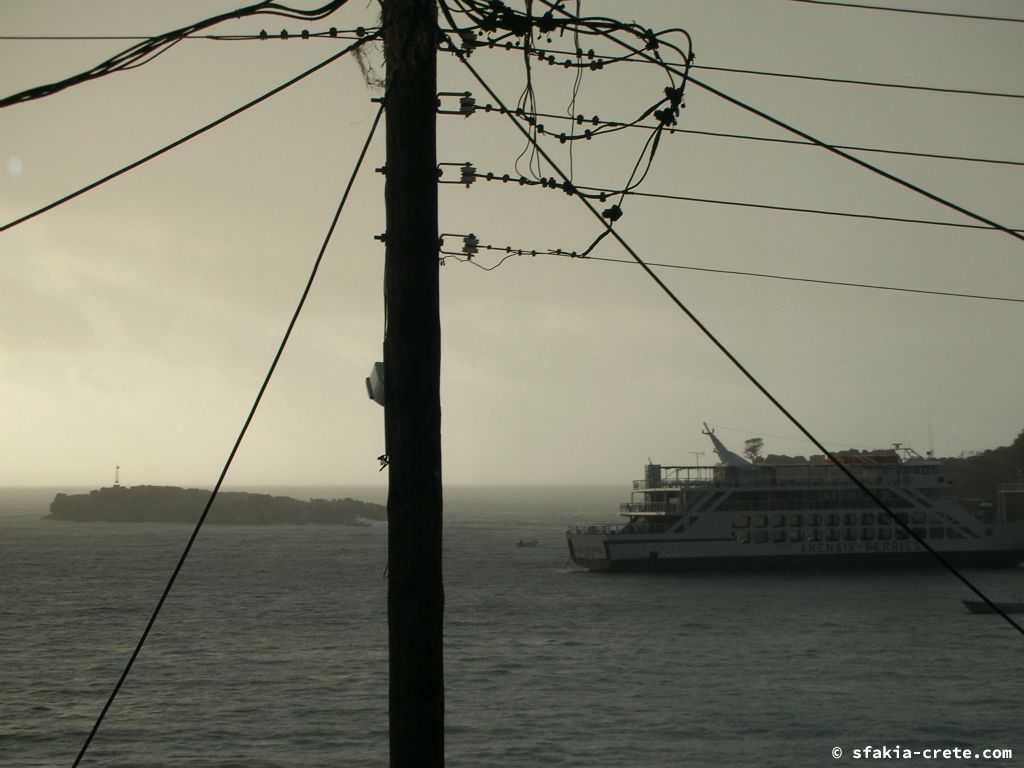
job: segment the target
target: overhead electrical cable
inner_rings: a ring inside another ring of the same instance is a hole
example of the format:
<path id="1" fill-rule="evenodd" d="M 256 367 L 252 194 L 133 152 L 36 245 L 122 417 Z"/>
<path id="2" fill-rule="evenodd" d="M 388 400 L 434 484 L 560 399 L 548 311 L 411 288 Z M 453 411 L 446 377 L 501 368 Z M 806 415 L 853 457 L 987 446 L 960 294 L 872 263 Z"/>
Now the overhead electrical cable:
<path id="1" fill-rule="evenodd" d="M 348 30 L 340 30 L 333 27 L 328 31 L 311 32 L 305 29 L 295 33 L 289 33 L 286 29 L 278 33 L 267 33 L 265 30 L 254 34 L 190 34 L 182 38 L 182 41 L 216 41 L 220 42 L 281 40 L 336 39 L 359 39 L 370 33 L 374 32 L 376 28 L 360 28 Z M 0 41 L 108 41 L 129 40 L 140 41 L 151 40 L 153 37 L 142 35 L 0 35 Z"/>
<path id="2" fill-rule="evenodd" d="M 943 297 L 992 301 L 1010 303 L 1024 303 L 1024 298 L 1019 298 L 913 288 L 867 283 L 819 279 L 766 273 L 646 261 L 649 266 L 732 276 L 738 276 L 818 285 L 875 290 Z M 503 258 L 493 266 L 486 267 L 473 260 L 462 258 L 465 254 L 461 252 L 441 250 L 441 255 L 454 257 L 459 261 L 466 261 L 486 271 L 492 271 L 512 256 L 558 256 L 571 259 L 583 259 L 636 266 L 636 262 L 632 260 L 597 256 L 557 249 L 516 249 L 509 247 L 500 247 L 480 244 L 477 248 L 503 254 Z"/>
<path id="3" fill-rule="evenodd" d="M 728 200 L 630 190 L 624 193 L 630 196 L 672 200 L 761 209 L 775 211 L 793 212 L 880 221 L 983 230 L 993 229 L 985 225 L 914 218 L 823 209 L 755 203 L 746 201 Z M 593 191 L 603 191 L 610 195 L 617 194 L 614 190 L 603 190 L 596 188 L 581 186 L 580 190 Z M 1013 233 L 1023 233 L 1022 229 L 1009 229 Z"/>
<path id="4" fill-rule="evenodd" d="M 615 196 L 648 198 L 758 209 L 781 212 L 790 212 L 869 220 L 990 231 L 991 227 L 963 222 L 955 222 L 825 209 L 770 204 L 641 191 L 633 189 L 615 189 L 571 184 L 567 187 L 553 179 L 532 180 L 525 177 L 513 177 L 507 174 L 501 175 L 490 172 L 477 172 L 470 174 L 464 173 L 460 179 L 447 181 L 442 179 L 440 183 L 465 185 L 467 178 L 525 186 L 540 186 L 572 193 L 573 189 L 586 193 L 587 197 L 598 199 L 603 202 L 607 199 Z M 1024 233 L 1024 229 L 1011 229 L 1017 233 Z"/>
<path id="5" fill-rule="evenodd" d="M 916 158 L 949 160 L 976 163 L 1004 165 L 1024 167 L 1024 161 L 1005 160 L 972 156 L 933 153 L 851 145 L 833 144 L 836 148 L 844 150 L 884 154 Z M 803 140 L 757 136 L 752 135 L 679 128 L 669 129 L 674 133 L 680 133 L 722 138 L 813 147 L 818 146 L 811 142 Z M 648 126 L 636 126 L 647 128 Z"/>
<path id="6" fill-rule="evenodd" d="M 790 125 L 779 119 L 695 78 L 691 75 L 689 79 L 693 84 L 711 93 L 784 129 L 865 169 L 959 213 L 989 226 L 1024 242 L 1024 235 L 993 220 L 968 209 L 842 150 Z"/>
<path id="7" fill-rule="evenodd" d="M 960 155 L 934 153 L 852 145 L 832 144 L 838 149 L 926 159 L 934 159 L 1024 167 L 1024 161 L 1009 160 Z M 675 126 L 662 128 L 665 132 L 673 134 L 686 134 L 746 141 L 774 143 L 817 148 L 816 144 L 805 140 L 684 128 Z M 597 116 L 587 117 L 581 115 L 571 116 L 554 113 L 545 113 L 537 112 L 532 115 L 537 118 L 571 121 L 576 125 L 588 125 L 647 130 L 657 130 L 658 126 L 635 121 L 628 123 L 622 121 L 602 119 Z M 502 114 L 499 108 L 490 104 L 474 105 L 474 112 Z M 460 110 L 442 109 L 437 110 L 439 114 L 467 117 L 467 112 Z M 575 134 L 568 139 L 574 141 L 585 135 Z"/>
<path id="8" fill-rule="evenodd" d="M 692 311 L 673 292 L 615 229 L 611 221 L 607 221 L 588 199 L 577 192 L 575 195 L 608 232 L 618 241 L 634 260 L 669 298 L 745 377 L 792 423 L 866 495 L 898 524 L 925 550 L 1023 636 L 1024 629 L 921 537 L 895 515 L 885 502 L 836 457 L 763 385 Z M 453 51 L 459 60 L 497 103 L 502 104 L 501 99 L 470 63 L 463 52 L 452 46 Z M 568 178 L 543 148 L 537 143 L 536 150 L 565 182 Z M 514 113 L 509 113 L 508 117 L 520 133 L 531 136 Z M 542 0 L 540 1 L 564 13 L 559 7 Z M 609 32 L 606 37 L 617 41 Z"/>
<path id="9" fill-rule="evenodd" d="M 1024 94 L 944 87 L 871 81 L 854 79 L 767 71 L 706 65 L 693 64 L 692 68 L 719 72 L 811 81 L 894 89 L 922 91 L 948 94 L 980 96 L 1015 99 L 1024 99 Z"/>
<path id="10" fill-rule="evenodd" d="M 956 88 L 945 86 L 934 86 L 859 79 L 842 77 L 771 71 L 747 68 L 709 65 L 692 62 L 690 68 L 754 76 L 790 79 L 887 89 L 909 90 L 944 94 L 1016 99 L 1024 99 L 1024 93 L 983 90 L 979 88 Z M 569 59 L 559 62 L 552 60 L 555 55 L 570 57 L 576 57 L 576 52 L 564 49 L 534 46 L 530 52 L 536 55 L 545 55 L 549 64 L 586 69 L 592 67 L 586 62 L 595 62 L 626 61 L 637 64 L 647 64 L 648 62 L 632 58 L 625 59 L 588 51 L 585 57 L 586 61 L 573 62 Z M 514 50 L 520 46 L 513 43 L 501 46 L 493 46 L 485 39 L 474 44 L 479 48 L 502 47 Z M 686 66 L 682 63 L 662 60 L 664 64 L 679 67 Z"/>
<path id="11" fill-rule="evenodd" d="M 126 49 L 85 71 L 56 82 L 34 87 L 0 99 L 0 108 L 48 96 L 70 87 L 118 72 L 135 68 L 151 61 L 164 53 L 190 35 L 223 22 L 256 15 L 272 15 L 296 19 L 319 20 L 331 14 L 345 4 L 348 0 L 333 0 L 317 8 L 308 10 L 294 9 L 276 2 L 267 0 L 208 18 L 183 27 L 148 38 Z"/>
<path id="12" fill-rule="evenodd" d="M 840 149 L 779 119 L 696 78 L 687 70 L 687 81 L 746 111 L 751 113 L 791 133 L 871 172 L 970 218 L 989 226 L 1019 240 L 1024 241 L 1024 234 L 1015 231 L 995 221 L 970 210 Z M 680 75 L 684 74 L 672 66 L 620 39 L 608 32 L 604 37 L 640 57 L 664 69 L 674 71 Z M 548 0 L 537 1 L 562 14 L 567 14 L 559 5 Z"/>
<path id="13" fill-rule="evenodd" d="M 1024 23 L 1024 18 L 991 16 L 951 12 L 881 6 L 857 3 L 839 2 L 832 0 L 790 0 L 793 2 L 853 9 L 923 15 L 959 19 L 991 21 L 1017 23 Z"/>
<path id="14" fill-rule="evenodd" d="M 209 123 L 187 134 L 157 150 L 117 170 L 42 207 L 0 226 L 0 233 L 32 219 L 106 183 L 119 176 L 144 164 L 206 132 L 297 83 L 359 47 L 375 39 L 379 35 L 371 35 L 356 42 L 280 85 Z"/>
<path id="15" fill-rule="evenodd" d="M 378 110 L 323 241 L 297 305 L 258 392 L 204 508 L 199 517 L 172 573 L 128 661 L 81 748 L 71 768 L 78 766 L 125 681 L 147 638 L 190 552 L 215 500 L 281 358 L 309 294 L 335 229 L 372 140 L 384 109 L 383 101 Z"/>

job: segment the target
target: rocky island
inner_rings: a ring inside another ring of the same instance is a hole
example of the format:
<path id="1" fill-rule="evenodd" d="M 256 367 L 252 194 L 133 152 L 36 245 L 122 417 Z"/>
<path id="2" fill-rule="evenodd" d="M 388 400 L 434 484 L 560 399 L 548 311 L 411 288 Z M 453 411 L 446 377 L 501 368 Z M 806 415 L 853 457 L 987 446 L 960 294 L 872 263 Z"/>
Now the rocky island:
<path id="1" fill-rule="evenodd" d="M 50 518 L 63 521 L 148 523 L 153 522 L 196 522 L 207 502 L 211 491 L 201 489 L 144 485 L 128 487 L 116 485 L 81 494 L 58 493 L 50 505 Z M 332 524 L 349 525 L 368 524 L 386 519 L 386 510 L 382 505 L 351 499 L 314 499 L 303 501 L 290 497 L 246 492 L 220 491 L 214 501 L 206 522 L 214 524 L 254 525 L 299 524 Z"/>

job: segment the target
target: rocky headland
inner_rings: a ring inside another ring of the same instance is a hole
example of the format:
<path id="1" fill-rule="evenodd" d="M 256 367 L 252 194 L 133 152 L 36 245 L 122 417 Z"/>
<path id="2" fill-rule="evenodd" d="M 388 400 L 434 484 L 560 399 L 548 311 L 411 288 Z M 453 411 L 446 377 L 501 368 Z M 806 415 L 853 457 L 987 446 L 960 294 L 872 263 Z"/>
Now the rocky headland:
<path id="1" fill-rule="evenodd" d="M 144 485 L 128 487 L 116 485 L 81 494 L 58 493 L 50 505 L 50 518 L 63 521 L 144 523 L 163 522 L 196 522 L 207 502 L 211 491 L 201 489 Z M 386 510 L 382 505 L 351 499 L 313 499 L 306 501 L 284 496 L 233 491 L 220 491 L 217 495 L 206 521 L 211 524 L 255 525 L 301 524 L 324 524 L 357 525 L 386 520 Z"/>

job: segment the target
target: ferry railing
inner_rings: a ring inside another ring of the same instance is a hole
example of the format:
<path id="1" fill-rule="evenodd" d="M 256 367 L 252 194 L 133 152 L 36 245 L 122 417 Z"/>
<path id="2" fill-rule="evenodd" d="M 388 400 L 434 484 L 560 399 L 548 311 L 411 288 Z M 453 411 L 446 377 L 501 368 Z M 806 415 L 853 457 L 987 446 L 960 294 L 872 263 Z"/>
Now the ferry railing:
<path id="1" fill-rule="evenodd" d="M 656 502 L 652 503 L 620 503 L 620 514 L 643 514 L 647 513 L 664 514 L 668 512 L 668 504 L 661 502 Z"/>
<path id="2" fill-rule="evenodd" d="M 634 491 L 673 489 L 687 490 L 694 489 L 747 487 L 838 486 L 851 486 L 849 479 L 838 470 L 818 471 L 802 472 L 785 471 L 773 476 L 766 472 L 743 470 L 735 472 L 723 472 L 708 479 L 692 480 L 670 478 L 657 480 L 634 480 L 632 486 Z M 857 476 L 866 485 L 877 487 L 889 486 L 928 487 L 948 487 L 948 482 L 933 476 L 920 476 L 907 473 L 896 473 L 858 472 Z"/>
<path id="3" fill-rule="evenodd" d="M 710 479 L 704 480 L 678 480 L 674 479 L 651 481 L 644 479 L 633 481 L 632 486 L 634 491 L 653 490 L 663 489 L 672 490 L 706 489 L 713 486 L 714 482 Z"/>
<path id="4" fill-rule="evenodd" d="M 996 518 L 999 522 L 1015 522 L 1024 520 L 1024 509 L 1015 495 L 1024 493 L 1024 483 L 1016 482 L 998 484 Z"/>
<path id="5" fill-rule="evenodd" d="M 776 465 L 765 464 L 749 467 L 660 467 L 660 475 L 633 481 L 633 490 L 692 489 L 711 487 L 729 487 L 755 485 L 847 485 L 850 479 L 837 467 L 829 464 L 795 465 L 780 464 Z M 914 465 L 860 464 L 849 467 L 864 484 L 876 486 L 891 485 L 925 487 L 942 487 L 948 484 L 939 465 L 918 466 Z"/>
<path id="6" fill-rule="evenodd" d="M 659 534 L 664 533 L 670 528 L 667 524 L 628 523 L 626 524 L 586 524 L 575 526 L 571 529 L 572 534 L 583 535 L 621 535 L 644 534 Z"/>

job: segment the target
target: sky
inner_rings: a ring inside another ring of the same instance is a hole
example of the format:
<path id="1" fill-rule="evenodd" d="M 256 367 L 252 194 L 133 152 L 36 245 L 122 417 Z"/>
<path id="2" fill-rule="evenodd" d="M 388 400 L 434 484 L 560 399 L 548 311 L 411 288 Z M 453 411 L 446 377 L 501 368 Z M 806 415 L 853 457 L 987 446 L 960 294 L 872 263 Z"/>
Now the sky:
<path id="1" fill-rule="evenodd" d="M 286 327 L 377 108 L 356 61 L 348 56 L 227 123 L 87 194 L 0 234 L 0 486 L 109 486 L 117 465 L 123 484 L 214 484 Z M 623 484 L 640 476 L 648 459 L 667 465 L 713 461 L 705 421 L 736 451 L 748 437 L 763 436 L 766 453 L 813 454 L 806 441 L 635 265 L 516 255 L 489 272 L 448 258 L 441 270 L 443 471 L 446 484 Z M 658 275 L 743 364 L 829 448 L 878 448 L 898 441 L 945 457 L 1009 444 L 1024 427 L 1023 304 L 859 289 L 658 267 Z M 685 27 L 693 39 L 698 79 L 829 143 L 1024 162 L 1024 100 L 739 74 L 715 67 L 1020 95 L 1024 25 L 833 7 L 780 0 L 641 0 L 627 5 L 630 18 L 649 28 Z M 229 485 L 382 485 L 383 409 L 368 399 L 363 381 L 382 354 L 384 233 L 383 131 L 376 137 L 289 346 L 228 476 Z M 6 223 L 135 160 L 269 90 L 338 50 L 338 40 L 185 41 L 146 65 L 0 111 L 0 220 Z M 657 263 L 1024 299 L 1024 243 L 1000 232 L 631 196 L 616 228 L 644 259 Z M 640 192 L 961 223 L 971 220 L 820 149 L 682 133 L 665 137 Z M 441 186 L 439 230 L 514 248 L 583 250 L 601 229 L 584 207 L 560 191 L 481 182 Z M 5 0 L 0 6 L 2 35 L 152 35 L 240 6 L 230 2 Z M 853 154 L 1007 227 L 1023 227 L 1024 166 L 858 152 Z M 0 94 L 5 95 L 81 72 L 127 46 L 126 40 L 0 40 Z M 438 116 L 438 160 L 511 175 L 526 143 L 505 116 Z M 626 64 L 584 74 L 573 112 L 628 122 L 661 97 L 666 75 L 649 66 Z M 648 134 L 631 130 L 574 147 L 574 183 L 609 188 L 623 186 Z M 679 128 L 783 138 L 786 132 L 690 83 Z M 228 33 L 374 26 L 375 5 L 355 1 L 320 23 L 254 16 L 211 31 Z M 521 54 L 481 49 L 471 59 L 507 104 L 516 102 L 525 84 Z M 572 99 L 572 72 L 542 65 L 533 71 L 540 112 L 564 114 Z M 899 7 L 1024 17 L 1015 1 L 900 0 Z M 457 60 L 441 55 L 438 89 L 490 99 Z M 583 0 L 584 14 L 621 17 L 624 3 Z M 592 255 L 629 259 L 609 237 Z M 566 147 L 548 142 L 556 161 L 568 164 Z M 481 252 L 477 264 L 492 267 L 501 257 Z"/>

